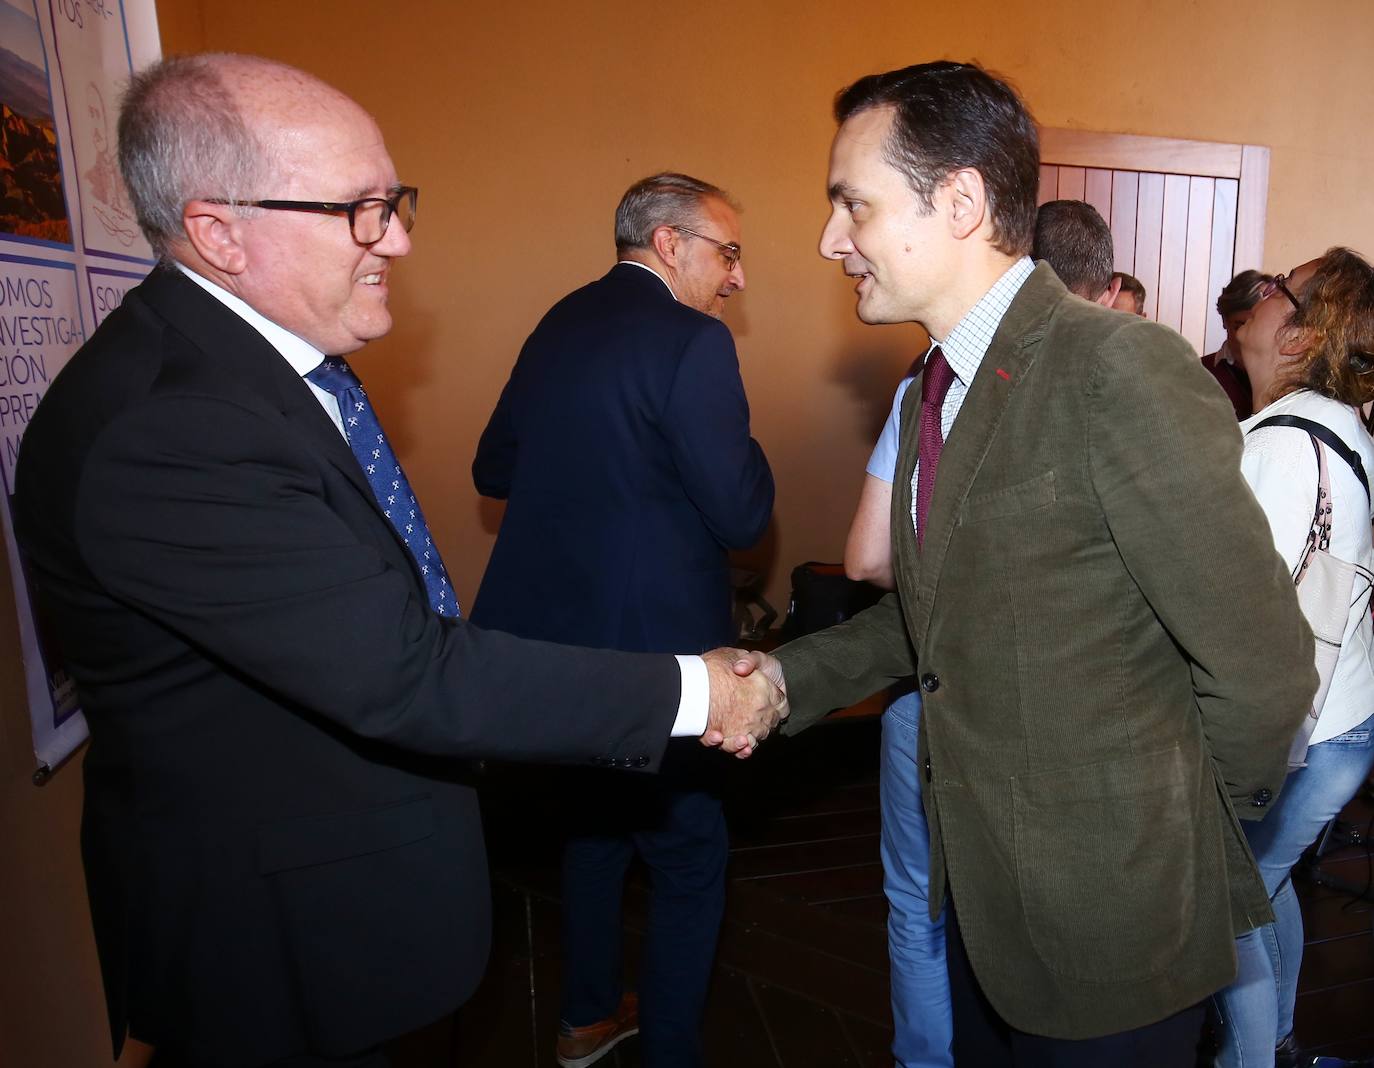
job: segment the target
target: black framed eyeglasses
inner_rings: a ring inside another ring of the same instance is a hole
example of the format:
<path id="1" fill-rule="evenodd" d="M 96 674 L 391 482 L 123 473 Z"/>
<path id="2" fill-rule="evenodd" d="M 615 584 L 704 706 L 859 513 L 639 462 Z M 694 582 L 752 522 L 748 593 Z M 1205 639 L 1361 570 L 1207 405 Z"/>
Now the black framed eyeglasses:
<path id="1" fill-rule="evenodd" d="M 389 197 L 368 197 L 348 202 L 308 201 L 269 199 L 243 201 L 222 199 L 208 199 L 209 203 L 232 204 L 278 210 L 324 213 L 346 213 L 354 242 L 363 245 L 371 245 L 381 240 L 385 234 L 393 216 L 398 217 L 405 231 L 410 232 L 415 222 L 418 194 L 417 187 L 401 186 Z"/>
<path id="2" fill-rule="evenodd" d="M 740 260 L 743 251 L 738 243 L 725 243 L 683 226 L 676 225 L 671 227 L 676 231 L 702 239 L 716 246 L 720 251 L 725 264 L 728 270 L 733 270 Z"/>
<path id="3" fill-rule="evenodd" d="M 1266 299 L 1276 291 L 1281 292 L 1292 304 L 1295 309 L 1300 309 L 1301 305 L 1299 301 L 1289 288 L 1287 284 L 1287 275 L 1280 274 L 1260 286 L 1258 295 L 1260 300 Z"/>

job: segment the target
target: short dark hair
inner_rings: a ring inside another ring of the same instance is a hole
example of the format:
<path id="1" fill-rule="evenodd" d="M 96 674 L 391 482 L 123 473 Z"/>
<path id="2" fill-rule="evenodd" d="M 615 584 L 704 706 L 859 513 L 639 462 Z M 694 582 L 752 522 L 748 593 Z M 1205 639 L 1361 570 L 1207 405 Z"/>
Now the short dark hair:
<path id="1" fill-rule="evenodd" d="M 1051 200 L 1040 207 L 1037 214 L 1032 255 L 1034 259 L 1047 261 L 1070 292 L 1093 301 L 1105 292 L 1111 284 L 1114 252 L 1110 229 L 1096 208 L 1082 200 Z"/>
<path id="2" fill-rule="evenodd" d="M 719 187 L 688 175 L 674 172 L 662 172 L 637 181 L 623 195 L 615 214 L 615 239 L 618 256 L 630 250 L 647 248 L 651 244 L 654 231 L 664 225 L 699 225 L 701 221 L 701 204 L 708 198 L 718 199 L 739 210 L 727 193 Z"/>
<path id="3" fill-rule="evenodd" d="M 884 150 L 886 161 L 905 176 L 921 203 L 931 211 L 935 192 L 952 172 L 965 167 L 976 169 L 984 180 L 992 222 L 994 247 L 1008 255 L 1025 255 L 1032 247 L 1039 176 L 1039 142 L 1033 118 L 1011 85 L 974 64 L 939 61 L 863 77 L 837 94 L 833 113 L 840 124 L 855 114 L 875 108 L 892 107 L 896 116 Z"/>
<path id="4" fill-rule="evenodd" d="M 1142 283 L 1132 275 L 1121 272 L 1113 272 L 1112 279 L 1121 278 L 1120 292 L 1129 293 L 1135 298 L 1136 314 L 1143 315 L 1146 297 L 1146 290 Z"/>
<path id="5" fill-rule="evenodd" d="M 1223 319 L 1236 313 L 1251 309 L 1259 301 L 1259 291 L 1261 286 L 1273 280 L 1272 276 L 1253 269 L 1249 269 L 1239 273 L 1224 287 L 1219 296 L 1216 305 L 1218 313 Z"/>

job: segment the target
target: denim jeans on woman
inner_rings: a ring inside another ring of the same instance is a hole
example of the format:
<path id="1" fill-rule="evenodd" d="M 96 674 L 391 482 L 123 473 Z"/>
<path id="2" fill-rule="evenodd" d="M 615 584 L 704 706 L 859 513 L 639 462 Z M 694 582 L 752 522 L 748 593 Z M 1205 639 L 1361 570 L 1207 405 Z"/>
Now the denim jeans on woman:
<path id="1" fill-rule="evenodd" d="M 1216 1061 L 1218 1068 L 1273 1068 L 1275 1047 L 1292 1031 L 1294 1003 L 1304 941 L 1301 912 L 1292 884 L 1291 868 L 1324 827 L 1356 793 L 1374 765 L 1374 714 L 1349 731 L 1310 747 L 1306 767 L 1291 772 L 1272 810 L 1260 821 L 1243 824 L 1275 911 L 1276 920 L 1237 939 L 1238 973 L 1236 981 L 1216 996 L 1215 1002 L 1221 1021 L 1221 1048 Z"/>

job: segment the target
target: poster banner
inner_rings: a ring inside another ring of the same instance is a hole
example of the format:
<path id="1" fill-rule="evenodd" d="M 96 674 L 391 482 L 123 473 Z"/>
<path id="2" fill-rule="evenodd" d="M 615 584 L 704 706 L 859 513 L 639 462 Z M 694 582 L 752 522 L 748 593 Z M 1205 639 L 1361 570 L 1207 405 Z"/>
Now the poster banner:
<path id="1" fill-rule="evenodd" d="M 132 71 L 159 57 L 154 0 L 0 0 L 0 475 L 4 491 L 0 512 L 15 594 L 39 782 L 86 738 L 86 727 L 69 676 L 32 603 L 26 565 L 15 543 L 11 510 L 14 467 L 23 431 L 52 379 L 93 330 L 153 266 L 153 254 L 140 234 L 116 164 L 116 121 L 119 96 Z"/>

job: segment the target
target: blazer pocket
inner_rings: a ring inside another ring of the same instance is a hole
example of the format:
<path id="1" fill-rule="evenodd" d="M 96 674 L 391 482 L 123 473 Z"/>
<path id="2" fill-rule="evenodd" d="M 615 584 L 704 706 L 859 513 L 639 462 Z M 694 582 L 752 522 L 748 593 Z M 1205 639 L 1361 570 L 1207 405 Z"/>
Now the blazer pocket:
<path id="1" fill-rule="evenodd" d="M 1016 874 L 1029 939 L 1048 970 L 1074 981 L 1108 984 L 1130 983 L 1159 975 L 1173 965 L 1184 951 L 1196 906 L 1197 841 L 1196 784 L 1189 784 L 1178 745 L 1161 752 L 1012 778 Z"/>
<path id="2" fill-rule="evenodd" d="M 322 865 L 400 847 L 429 837 L 435 833 L 435 816 L 431 797 L 427 794 L 364 811 L 304 818 L 268 825 L 260 829 L 258 839 L 258 873 L 264 876 L 300 868 Z"/>
<path id="3" fill-rule="evenodd" d="M 1055 470 L 1049 470 L 1031 479 L 1005 488 L 967 497 L 960 514 L 960 525 L 1019 515 L 1045 508 L 1056 502 Z"/>

